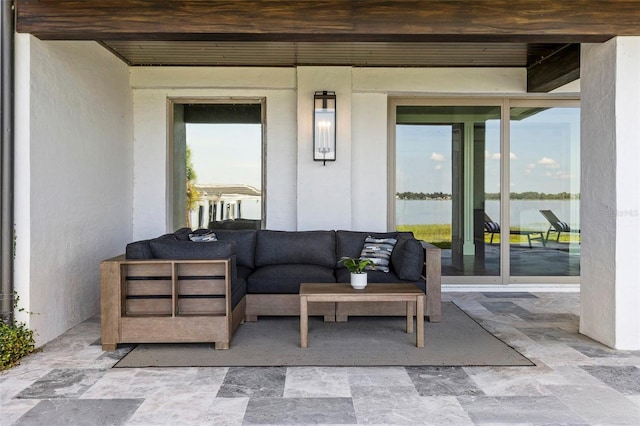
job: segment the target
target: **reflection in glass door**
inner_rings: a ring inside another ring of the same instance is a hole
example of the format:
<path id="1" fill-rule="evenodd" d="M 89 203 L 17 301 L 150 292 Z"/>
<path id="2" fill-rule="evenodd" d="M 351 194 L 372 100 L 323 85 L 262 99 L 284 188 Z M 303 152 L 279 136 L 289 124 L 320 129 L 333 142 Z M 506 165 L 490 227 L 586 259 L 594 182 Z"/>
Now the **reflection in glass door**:
<path id="1" fill-rule="evenodd" d="M 175 103 L 173 109 L 173 186 L 172 190 L 173 228 L 184 226 L 195 228 L 261 229 L 264 216 L 263 203 L 263 109 L 261 101 L 248 101 L 231 103 L 226 102 L 194 103 Z"/>
<path id="2" fill-rule="evenodd" d="M 501 106 L 396 106 L 395 163 L 395 217 L 396 229 L 412 231 L 417 238 L 436 244 L 443 250 L 442 266 L 444 275 L 500 276 L 500 146 Z"/>
<path id="3" fill-rule="evenodd" d="M 521 106 L 511 106 L 510 111 L 510 208 L 511 240 L 509 249 L 511 276 L 580 276 L 580 230 L 579 218 L 580 196 L 579 156 L 580 138 L 580 111 L 578 107 L 542 107 L 538 105 L 524 102 Z"/>

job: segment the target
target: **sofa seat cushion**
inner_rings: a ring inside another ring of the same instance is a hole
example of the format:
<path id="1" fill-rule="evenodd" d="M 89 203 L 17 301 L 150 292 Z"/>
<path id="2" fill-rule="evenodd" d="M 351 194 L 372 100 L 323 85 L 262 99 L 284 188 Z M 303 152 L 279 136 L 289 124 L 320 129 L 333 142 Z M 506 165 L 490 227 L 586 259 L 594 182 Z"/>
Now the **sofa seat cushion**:
<path id="1" fill-rule="evenodd" d="M 332 268 L 336 266 L 335 231 L 280 231 L 260 230 L 257 235 L 255 261 L 256 268 L 269 265 L 288 264 L 296 264 L 317 265 Z"/>
<path id="2" fill-rule="evenodd" d="M 419 284 L 419 282 L 405 280 L 401 279 L 392 271 L 388 272 L 376 271 L 367 271 L 367 283 L 410 283 Z M 336 277 L 336 281 L 340 283 L 350 283 L 350 272 L 345 268 L 338 268 L 335 272 Z"/>
<path id="3" fill-rule="evenodd" d="M 247 292 L 250 294 L 299 294 L 300 283 L 335 283 L 334 269 L 332 268 L 316 265 L 302 264 L 289 264 L 287 265 L 271 265 L 261 267 L 255 270 L 253 274 L 249 276 Z"/>
<path id="4" fill-rule="evenodd" d="M 219 241 L 236 241 L 236 258 L 238 266 L 242 266 L 250 268 L 254 268 L 255 264 L 254 257 L 256 245 L 256 230 L 240 230 L 218 229 L 214 229 L 216 236 Z"/>
<path id="5" fill-rule="evenodd" d="M 232 309 L 236 307 L 239 302 L 244 298 L 247 292 L 247 283 L 245 279 L 239 278 L 232 283 L 231 294 L 232 292 Z"/>
<path id="6" fill-rule="evenodd" d="M 242 279 L 247 280 L 249 276 L 253 273 L 253 269 L 245 266 L 237 265 L 236 268 L 237 277 Z"/>

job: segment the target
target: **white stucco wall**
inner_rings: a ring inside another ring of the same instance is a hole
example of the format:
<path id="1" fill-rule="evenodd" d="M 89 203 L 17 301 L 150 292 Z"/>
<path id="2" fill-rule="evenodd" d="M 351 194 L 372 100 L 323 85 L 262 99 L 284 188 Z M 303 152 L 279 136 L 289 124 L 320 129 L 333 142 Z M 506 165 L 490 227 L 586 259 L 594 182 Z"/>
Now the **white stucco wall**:
<path id="1" fill-rule="evenodd" d="M 119 254 L 132 235 L 132 159 L 133 109 L 128 67 L 95 42 L 44 42 L 28 35 L 16 34 L 16 58 L 18 66 L 16 74 L 16 187 L 15 210 L 17 243 L 15 284 L 25 308 L 32 313 L 28 319 L 29 326 L 36 331 L 37 344 L 43 344 L 80 322 L 98 313 L 100 296 L 99 265 L 101 260 Z"/>
<path id="2" fill-rule="evenodd" d="M 638 315 L 640 311 L 640 272 L 637 259 L 638 245 L 640 238 L 640 195 L 637 188 L 640 184 L 640 119 L 640 37 L 620 37 L 603 44 L 583 45 L 581 58 L 582 117 L 581 213 L 581 228 L 589 231 L 582 234 L 581 273 L 581 332 L 610 346 L 620 349 L 640 349 L 640 321 Z"/>

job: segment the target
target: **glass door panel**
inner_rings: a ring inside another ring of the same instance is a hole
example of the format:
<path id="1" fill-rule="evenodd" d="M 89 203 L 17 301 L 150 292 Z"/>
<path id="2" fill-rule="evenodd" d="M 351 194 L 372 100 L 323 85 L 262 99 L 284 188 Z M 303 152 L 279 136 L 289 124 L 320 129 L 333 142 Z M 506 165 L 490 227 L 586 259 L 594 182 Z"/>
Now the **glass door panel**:
<path id="1" fill-rule="evenodd" d="M 580 138 L 580 108 L 562 107 L 510 107 L 510 122 L 509 126 L 510 140 L 510 276 L 580 276 L 580 226 L 579 219 L 580 197 L 580 160 L 579 156 Z"/>
<path id="2" fill-rule="evenodd" d="M 500 276 L 500 122 L 501 110 L 499 106 L 396 106 L 395 186 L 395 216 L 396 229 L 412 231 L 416 237 L 439 246 L 442 250 L 442 275 L 471 275 Z M 487 218 L 499 228 L 487 228 Z"/>

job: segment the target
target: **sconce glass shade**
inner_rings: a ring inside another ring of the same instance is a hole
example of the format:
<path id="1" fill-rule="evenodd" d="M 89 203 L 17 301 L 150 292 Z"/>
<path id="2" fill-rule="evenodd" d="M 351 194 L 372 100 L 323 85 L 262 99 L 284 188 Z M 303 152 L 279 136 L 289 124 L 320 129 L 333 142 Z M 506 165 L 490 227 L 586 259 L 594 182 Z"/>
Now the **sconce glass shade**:
<path id="1" fill-rule="evenodd" d="M 336 161 L 336 97 L 335 92 L 323 91 L 319 91 L 314 93 L 314 124 L 313 155 L 314 161 Z"/>

